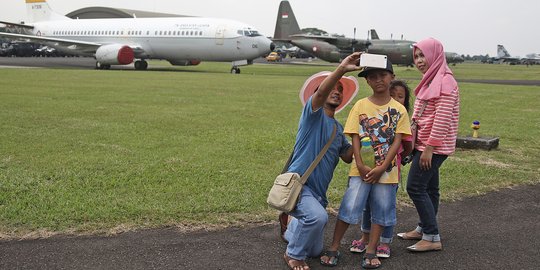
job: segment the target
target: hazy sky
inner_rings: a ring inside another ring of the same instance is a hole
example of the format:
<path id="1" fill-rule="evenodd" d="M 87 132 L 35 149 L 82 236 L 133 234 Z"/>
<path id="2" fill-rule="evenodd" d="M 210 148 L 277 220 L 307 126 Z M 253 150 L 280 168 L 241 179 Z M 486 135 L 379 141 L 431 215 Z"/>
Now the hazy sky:
<path id="1" fill-rule="evenodd" d="M 392 33 L 397 40 L 403 35 L 405 39 L 417 41 L 430 36 L 441 40 L 447 51 L 473 55 L 478 54 L 496 56 L 496 44 L 503 44 L 512 56 L 524 56 L 530 53 L 540 53 L 540 0 L 534 0 L 358 0 L 289 0 L 301 28 L 316 27 L 332 33 L 344 34 L 348 37 L 352 37 L 356 26 L 358 38 L 366 38 L 368 29 L 375 28 L 381 38 L 390 38 Z M 112 0 L 47 0 L 52 9 L 63 15 L 77 9 L 92 6 L 106 6 L 177 14 L 234 19 L 251 25 L 267 36 L 273 35 L 280 0 Z M 18 22 L 26 18 L 25 0 L 1 0 L 0 5 L 0 21 L 9 21 Z"/>

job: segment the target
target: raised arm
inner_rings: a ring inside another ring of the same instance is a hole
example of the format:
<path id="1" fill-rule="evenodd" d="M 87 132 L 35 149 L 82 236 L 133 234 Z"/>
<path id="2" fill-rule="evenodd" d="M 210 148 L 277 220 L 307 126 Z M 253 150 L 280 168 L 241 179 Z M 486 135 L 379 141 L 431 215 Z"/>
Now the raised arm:
<path id="1" fill-rule="evenodd" d="M 313 96 L 312 101 L 312 108 L 314 112 L 323 106 L 332 90 L 341 77 L 348 72 L 358 70 L 361 68 L 355 64 L 358 63 L 361 52 L 357 52 L 350 55 L 343 60 L 340 64 L 321 84 L 318 89 Z"/>

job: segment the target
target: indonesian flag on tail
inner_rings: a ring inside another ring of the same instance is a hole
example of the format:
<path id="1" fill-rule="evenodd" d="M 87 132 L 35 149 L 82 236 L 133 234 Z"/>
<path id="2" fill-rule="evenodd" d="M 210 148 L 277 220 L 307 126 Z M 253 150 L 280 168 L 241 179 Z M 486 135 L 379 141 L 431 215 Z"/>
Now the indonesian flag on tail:
<path id="1" fill-rule="evenodd" d="M 288 13 L 283 13 L 282 15 L 282 19 L 287 19 L 288 17 Z"/>

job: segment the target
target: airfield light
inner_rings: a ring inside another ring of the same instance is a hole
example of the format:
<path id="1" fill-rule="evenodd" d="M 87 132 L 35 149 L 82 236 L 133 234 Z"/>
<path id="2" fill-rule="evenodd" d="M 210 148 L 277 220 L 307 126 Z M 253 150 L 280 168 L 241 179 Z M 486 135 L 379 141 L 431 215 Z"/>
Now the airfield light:
<path id="1" fill-rule="evenodd" d="M 471 128 L 473 129 L 473 133 L 472 137 L 474 138 L 478 138 L 478 130 L 480 127 L 480 122 L 476 120 L 472 122 Z"/>

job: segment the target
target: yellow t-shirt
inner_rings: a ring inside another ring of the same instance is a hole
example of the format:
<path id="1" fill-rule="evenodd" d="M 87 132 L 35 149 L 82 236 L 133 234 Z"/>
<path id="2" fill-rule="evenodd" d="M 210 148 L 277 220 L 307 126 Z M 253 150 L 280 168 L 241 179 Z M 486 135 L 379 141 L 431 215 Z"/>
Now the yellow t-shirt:
<path id="1" fill-rule="evenodd" d="M 373 168 L 374 164 L 379 165 L 383 163 L 393 141 L 395 134 L 400 133 L 406 135 L 411 135 L 409 117 L 407 112 L 403 105 L 393 99 L 390 100 L 387 104 L 380 106 L 373 103 L 367 97 L 356 102 L 351 110 L 347 119 L 344 129 L 344 133 L 350 136 L 353 134 L 359 134 L 360 138 L 369 137 L 371 146 L 366 146 L 364 150 L 360 145 L 364 164 Z M 380 178 L 379 183 L 391 184 L 399 182 L 399 176 L 396 157 Z M 349 176 L 361 176 L 354 161 L 349 172 Z M 373 160 L 366 160 L 366 157 Z"/>

